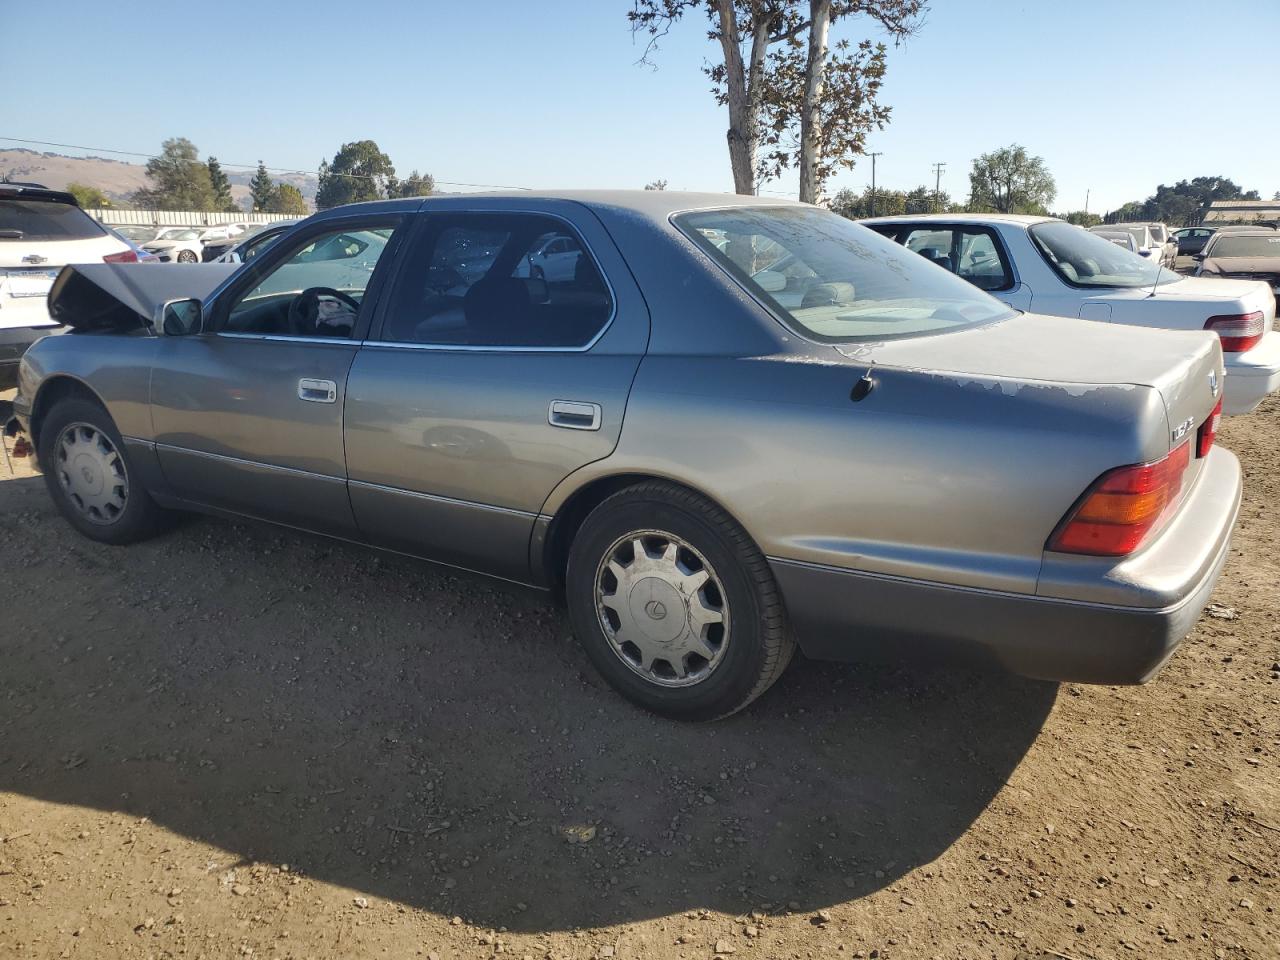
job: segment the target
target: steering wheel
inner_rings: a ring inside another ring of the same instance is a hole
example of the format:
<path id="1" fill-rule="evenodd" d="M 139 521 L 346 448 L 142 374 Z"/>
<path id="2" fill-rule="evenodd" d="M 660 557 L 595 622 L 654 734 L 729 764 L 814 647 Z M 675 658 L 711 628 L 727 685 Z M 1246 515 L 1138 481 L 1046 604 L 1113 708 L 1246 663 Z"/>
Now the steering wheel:
<path id="1" fill-rule="evenodd" d="M 349 306 L 352 311 L 352 326 L 354 326 L 354 318 L 360 307 L 359 302 L 349 295 L 333 288 L 317 286 L 305 289 L 292 300 L 289 307 L 287 322 L 290 333 L 297 336 L 317 336 L 320 332 L 318 323 L 320 298 L 327 296 L 338 300 Z"/>

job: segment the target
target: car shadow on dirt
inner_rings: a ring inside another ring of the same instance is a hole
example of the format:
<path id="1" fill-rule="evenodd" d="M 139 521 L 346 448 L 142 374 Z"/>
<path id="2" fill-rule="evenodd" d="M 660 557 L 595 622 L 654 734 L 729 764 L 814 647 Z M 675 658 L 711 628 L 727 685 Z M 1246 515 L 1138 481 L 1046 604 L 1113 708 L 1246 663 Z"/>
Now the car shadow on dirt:
<path id="1" fill-rule="evenodd" d="M 0 569 L 21 570 L 21 600 L 11 600 L 0 642 L 0 789 L 65 804 L 128 812 L 254 861 L 290 865 L 312 877 L 482 925 L 529 931 L 604 926 L 705 906 L 735 914 L 754 909 L 816 909 L 872 892 L 945 851 L 992 801 L 1033 743 L 1056 698 L 1056 686 L 1005 676 L 797 662 L 773 691 L 742 715 L 711 725 L 680 725 L 632 709 L 599 681 L 569 636 L 564 616 L 537 595 L 417 562 L 259 526 L 195 519 L 157 541 L 121 550 L 80 540 L 56 517 L 37 479 L 0 483 Z"/>

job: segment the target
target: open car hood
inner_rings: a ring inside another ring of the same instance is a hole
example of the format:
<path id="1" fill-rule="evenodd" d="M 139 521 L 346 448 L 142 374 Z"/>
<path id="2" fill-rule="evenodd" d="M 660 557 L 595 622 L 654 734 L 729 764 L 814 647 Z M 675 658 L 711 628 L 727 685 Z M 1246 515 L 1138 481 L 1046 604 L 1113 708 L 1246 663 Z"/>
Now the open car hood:
<path id="1" fill-rule="evenodd" d="M 49 314 L 56 322 L 80 330 L 131 330 L 150 327 L 156 307 L 169 300 L 188 298 L 204 299 L 237 269 L 240 265 L 213 263 L 171 266 L 144 263 L 122 264 L 101 263 L 65 266 L 54 282 L 48 296 Z"/>

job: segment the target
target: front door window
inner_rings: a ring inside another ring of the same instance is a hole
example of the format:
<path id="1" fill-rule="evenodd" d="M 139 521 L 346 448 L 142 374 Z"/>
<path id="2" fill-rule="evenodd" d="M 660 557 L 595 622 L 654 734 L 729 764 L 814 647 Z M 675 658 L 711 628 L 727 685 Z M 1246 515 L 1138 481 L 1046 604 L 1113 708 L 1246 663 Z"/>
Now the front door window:
<path id="1" fill-rule="evenodd" d="M 364 228 L 349 228 L 303 238 L 286 258 L 232 304 L 221 332 L 328 338 L 351 338 L 366 290 L 379 260 L 383 256 L 394 228 L 387 226 Z"/>

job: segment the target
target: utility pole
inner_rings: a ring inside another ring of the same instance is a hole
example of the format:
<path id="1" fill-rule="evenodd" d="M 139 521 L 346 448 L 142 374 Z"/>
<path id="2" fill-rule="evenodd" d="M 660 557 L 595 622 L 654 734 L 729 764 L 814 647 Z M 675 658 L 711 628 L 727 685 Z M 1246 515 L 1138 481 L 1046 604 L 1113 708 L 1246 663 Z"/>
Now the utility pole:
<path id="1" fill-rule="evenodd" d="M 1086 194 L 1086 198 L 1084 206 L 1084 213 L 1087 214 L 1089 206 L 1089 201 L 1091 190 L 1087 187 Z"/>
<path id="2" fill-rule="evenodd" d="M 867 155 L 871 157 L 872 166 L 871 185 L 870 208 L 870 216 L 875 217 L 876 191 L 876 158 L 884 153 L 882 152 L 872 152 Z"/>
<path id="3" fill-rule="evenodd" d="M 932 165 L 935 173 L 935 212 L 940 212 L 940 180 L 942 171 L 947 166 L 946 162 L 938 162 Z"/>

